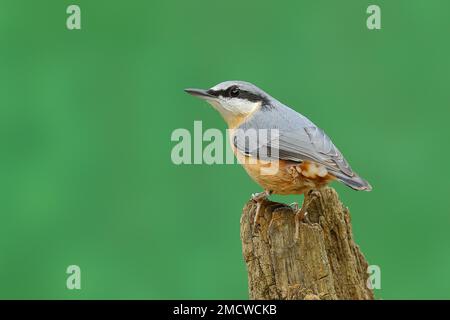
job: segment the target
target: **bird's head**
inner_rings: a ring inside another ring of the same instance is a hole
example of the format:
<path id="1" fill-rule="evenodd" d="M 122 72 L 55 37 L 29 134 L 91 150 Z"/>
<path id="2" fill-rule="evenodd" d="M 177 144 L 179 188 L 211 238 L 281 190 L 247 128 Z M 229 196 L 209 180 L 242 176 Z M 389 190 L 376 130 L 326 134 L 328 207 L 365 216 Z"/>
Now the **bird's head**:
<path id="1" fill-rule="evenodd" d="M 234 127 L 244 119 L 258 110 L 263 106 L 270 104 L 271 97 L 261 89 L 250 83 L 242 81 L 227 81 L 218 84 L 206 90 L 204 89 L 184 89 L 187 93 L 205 100 L 213 106 L 223 117 L 230 127 Z"/>

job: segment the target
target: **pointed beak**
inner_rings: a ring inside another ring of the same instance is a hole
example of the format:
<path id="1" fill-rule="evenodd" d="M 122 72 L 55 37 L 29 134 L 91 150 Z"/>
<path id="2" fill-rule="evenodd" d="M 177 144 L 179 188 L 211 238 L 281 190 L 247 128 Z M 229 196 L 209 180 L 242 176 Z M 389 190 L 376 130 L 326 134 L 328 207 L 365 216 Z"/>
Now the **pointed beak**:
<path id="1" fill-rule="evenodd" d="M 187 88 L 189 89 L 185 89 L 184 91 L 193 96 L 198 97 L 202 99 L 211 99 L 216 98 L 216 97 L 208 93 L 207 90 L 201 89 Z"/>

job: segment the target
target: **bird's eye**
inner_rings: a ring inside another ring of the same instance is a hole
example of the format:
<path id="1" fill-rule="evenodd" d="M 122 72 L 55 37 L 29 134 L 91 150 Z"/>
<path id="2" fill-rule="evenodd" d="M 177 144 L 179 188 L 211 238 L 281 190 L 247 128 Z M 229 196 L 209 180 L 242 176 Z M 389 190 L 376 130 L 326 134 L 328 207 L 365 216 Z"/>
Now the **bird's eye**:
<path id="1" fill-rule="evenodd" d="M 237 97 L 239 95 L 240 91 L 240 89 L 236 86 L 232 86 L 231 88 L 230 86 L 229 92 L 229 96 L 232 97 Z"/>

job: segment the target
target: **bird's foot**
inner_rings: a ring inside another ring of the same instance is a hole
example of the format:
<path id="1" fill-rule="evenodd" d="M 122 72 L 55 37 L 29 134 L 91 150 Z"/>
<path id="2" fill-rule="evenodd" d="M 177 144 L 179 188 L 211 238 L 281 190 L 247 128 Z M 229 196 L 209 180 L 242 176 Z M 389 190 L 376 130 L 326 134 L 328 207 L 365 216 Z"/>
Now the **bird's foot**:
<path id="1" fill-rule="evenodd" d="M 268 199 L 272 192 L 267 190 L 264 191 L 259 193 L 252 194 L 252 200 L 257 203 L 256 204 L 256 210 L 253 223 L 253 232 L 256 233 L 257 226 L 259 225 L 259 221 L 261 208 L 262 201 L 263 202 Z"/>
<path id="2" fill-rule="evenodd" d="M 256 202 L 261 202 L 268 199 L 268 198 L 271 194 L 271 191 L 265 190 L 265 191 L 258 193 L 256 193 L 252 194 L 252 200 Z"/>
<path id="3" fill-rule="evenodd" d="M 308 217 L 308 212 L 306 211 L 306 207 L 304 202 L 302 206 L 302 207 L 293 213 L 295 213 L 294 219 L 295 223 L 295 229 L 294 240 L 297 241 L 299 237 L 299 232 L 300 224 L 301 222 L 308 223 L 308 224 L 311 223 Z"/>
<path id="4" fill-rule="evenodd" d="M 308 203 L 308 205 L 317 198 L 320 198 L 321 195 L 319 191 L 315 190 L 312 190 L 308 192 L 306 196 Z"/>
<path id="5" fill-rule="evenodd" d="M 304 199 L 301 209 L 298 209 L 298 203 L 297 206 L 297 210 L 294 209 L 295 217 L 295 232 L 294 239 L 298 241 L 299 233 L 300 222 L 304 222 L 310 224 L 311 222 L 309 219 L 307 209 L 312 202 L 318 197 L 321 195 L 318 191 L 313 190 L 305 194 Z"/>

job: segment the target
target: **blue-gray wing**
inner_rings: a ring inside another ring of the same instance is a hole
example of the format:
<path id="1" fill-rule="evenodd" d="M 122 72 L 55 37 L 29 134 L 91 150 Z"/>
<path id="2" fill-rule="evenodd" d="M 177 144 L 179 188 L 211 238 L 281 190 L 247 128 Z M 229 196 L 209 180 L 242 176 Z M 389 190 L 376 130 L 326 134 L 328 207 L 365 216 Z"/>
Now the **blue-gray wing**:
<path id="1" fill-rule="evenodd" d="M 314 125 L 310 120 L 291 109 L 281 104 L 272 108 L 259 111 L 255 113 L 240 126 L 233 137 L 234 144 L 238 151 L 244 154 L 266 160 L 274 160 L 278 159 L 296 162 L 311 161 L 321 164 L 332 174 L 348 185 L 356 189 L 369 189 L 370 185 L 355 174 L 342 154 L 323 130 Z M 248 134 L 249 131 L 263 132 L 268 131 L 268 134 L 258 134 L 258 138 L 256 143 L 249 143 Z"/>

